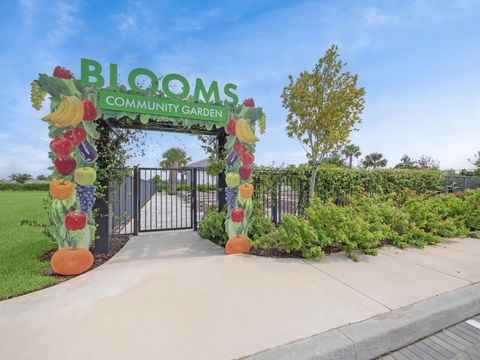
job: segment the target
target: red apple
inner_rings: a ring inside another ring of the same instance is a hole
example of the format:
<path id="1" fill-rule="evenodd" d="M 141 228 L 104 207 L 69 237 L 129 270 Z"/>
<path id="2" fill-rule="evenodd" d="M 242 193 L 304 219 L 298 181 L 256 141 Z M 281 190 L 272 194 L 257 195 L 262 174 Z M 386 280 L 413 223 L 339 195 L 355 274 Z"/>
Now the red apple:
<path id="1" fill-rule="evenodd" d="M 79 127 L 78 127 L 71 130 L 69 130 L 64 133 L 64 137 L 71 141 L 75 147 L 76 146 L 77 146 L 85 140 L 87 136 L 86 132 L 83 128 Z"/>
<path id="2" fill-rule="evenodd" d="M 92 121 L 96 119 L 97 117 L 97 111 L 95 106 L 93 102 L 89 100 L 85 100 L 83 101 L 84 113 L 83 120 L 88 121 Z"/>
<path id="3" fill-rule="evenodd" d="M 233 145 L 233 150 L 237 155 L 241 155 L 245 152 L 247 151 L 247 147 L 245 145 L 238 141 L 236 141 Z"/>
<path id="4" fill-rule="evenodd" d="M 244 218 L 244 210 L 241 208 L 240 208 L 233 210 L 231 213 L 231 218 L 233 222 L 242 222 Z"/>
<path id="5" fill-rule="evenodd" d="M 72 173 L 75 169 L 77 164 L 75 159 L 68 155 L 65 156 L 62 155 L 58 156 L 54 159 L 54 164 L 55 168 L 60 175 L 66 176 Z"/>
<path id="6" fill-rule="evenodd" d="M 65 216 L 64 221 L 65 228 L 68 230 L 73 230 L 71 231 L 79 230 L 83 229 L 86 225 L 87 221 L 87 219 L 86 215 L 82 213 L 80 214 L 71 211 Z"/>
<path id="7" fill-rule="evenodd" d="M 249 98 L 244 100 L 244 106 L 247 107 L 255 107 L 255 104 L 253 98 Z"/>
<path id="8" fill-rule="evenodd" d="M 67 155 L 71 153 L 73 151 L 74 147 L 73 143 L 68 139 L 63 137 L 55 137 L 50 143 L 50 148 L 55 154 L 60 155 Z"/>
<path id="9" fill-rule="evenodd" d="M 251 165 L 254 161 L 254 157 L 253 153 L 246 151 L 241 154 L 242 158 L 242 164 L 245 165 Z"/>
<path id="10" fill-rule="evenodd" d="M 227 124 L 226 131 L 229 135 L 234 136 L 235 136 L 236 132 L 235 130 L 236 126 L 236 120 L 232 118 L 232 120 L 231 118 Z"/>
<path id="11" fill-rule="evenodd" d="M 247 180 L 250 178 L 252 171 L 251 167 L 247 165 L 242 165 L 239 169 L 239 174 L 242 180 Z"/>

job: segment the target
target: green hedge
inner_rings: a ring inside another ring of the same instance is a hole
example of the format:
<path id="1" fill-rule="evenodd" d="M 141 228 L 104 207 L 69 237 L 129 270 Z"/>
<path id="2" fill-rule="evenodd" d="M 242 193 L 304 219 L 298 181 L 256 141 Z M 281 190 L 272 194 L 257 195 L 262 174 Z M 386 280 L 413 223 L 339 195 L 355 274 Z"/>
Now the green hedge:
<path id="1" fill-rule="evenodd" d="M 400 193 L 406 190 L 411 190 L 418 194 L 422 194 L 432 192 L 440 192 L 442 188 L 443 175 L 441 171 L 429 170 L 378 169 L 374 170 L 341 168 L 321 168 L 317 175 L 316 184 L 316 193 L 319 198 L 323 200 L 333 199 L 337 202 L 345 202 L 346 196 L 354 194 L 382 195 L 396 193 Z"/>
<path id="2" fill-rule="evenodd" d="M 49 191 L 49 183 L 12 183 L 0 182 L 0 191 Z"/>

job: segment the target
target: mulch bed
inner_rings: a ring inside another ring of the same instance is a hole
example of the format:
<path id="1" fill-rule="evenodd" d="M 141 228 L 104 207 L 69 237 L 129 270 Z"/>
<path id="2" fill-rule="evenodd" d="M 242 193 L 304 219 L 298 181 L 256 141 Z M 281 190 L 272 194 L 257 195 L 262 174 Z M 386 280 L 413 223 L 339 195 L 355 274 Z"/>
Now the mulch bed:
<path id="1" fill-rule="evenodd" d="M 129 236 L 113 236 L 111 240 L 111 251 L 107 254 L 95 254 L 93 249 L 91 250 L 94 255 L 94 261 L 92 266 L 87 272 L 101 265 L 107 261 L 111 258 L 127 243 L 130 238 Z M 59 275 L 55 273 L 50 269 L 46 271 L 45 270 L 44 274 L 55 278 L 62 282 L 78 276 L 78 275 L 69 276 Z M 41 257 L 40 261 L 45 261 L 50 262 L 50 260 L 56 250 L 52 250 Z"/>

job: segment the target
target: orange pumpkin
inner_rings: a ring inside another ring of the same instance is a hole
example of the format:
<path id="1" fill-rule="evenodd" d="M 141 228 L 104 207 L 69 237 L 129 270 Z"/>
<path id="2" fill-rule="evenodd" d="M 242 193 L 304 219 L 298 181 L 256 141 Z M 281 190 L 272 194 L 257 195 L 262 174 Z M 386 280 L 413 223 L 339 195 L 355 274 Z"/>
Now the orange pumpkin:
<path id="1" fill-rule="evenodd" d="M 50 183 L 50 193 L 53 198 L 60 200 L 64 200 L 70 198 L 71 195 L 73 191 L 73 186 L 75 185 L 71 182 L 67 180 L 61 179 L 57 179 L 59 180 L 52 180 Z"/>
<path id="2" fill-rule="evenodd" d="M 244 253 L 248 253 L 250 249 L 250 244 L 249 239 L 246 235 L 242 234 L 238 236 L 229 238 L 229 239 L 226 244 L 225 248 L 226 252 L 228 255 L 233 254 Z"/>
<path id="3" fill-rule="evenodd" d="M 242 196 L 242 197 L 247 199 L 252 197 L 254 189 L 253 185 L 249 183 L 246 183 L 239 186 L 240 195 Z"/>
<path id="4" fill-rule="evenodd" d="M 53 270 L 58 274 L 63 275 L 77 275 L 82 273 L 88 270 L 93 264 L 94 258 L 92 254 L 89 250 L 83 248 L 79 248 L 73 249 L 69 247 L 65 247 L 67 248 L 62 248 L 56 251 L 52 257 L 50 262 Z"/>

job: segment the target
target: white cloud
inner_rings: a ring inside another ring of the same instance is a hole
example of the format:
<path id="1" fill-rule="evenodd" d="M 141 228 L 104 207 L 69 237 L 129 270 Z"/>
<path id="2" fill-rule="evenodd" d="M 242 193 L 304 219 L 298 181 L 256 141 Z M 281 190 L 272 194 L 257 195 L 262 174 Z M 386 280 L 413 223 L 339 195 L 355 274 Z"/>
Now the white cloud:
<path id="1" fill-rule="evenodd" d="M 51 14 L 53 20 L 50 25 L 50 29 L 46 35 L 50 45 L 55 48 L 61 45 L 70 37 L 79 30 L 81 21 L 77 15 L 78 7 L 75 1 L 68 1 L 60 0 L 52 7 Z"/>

